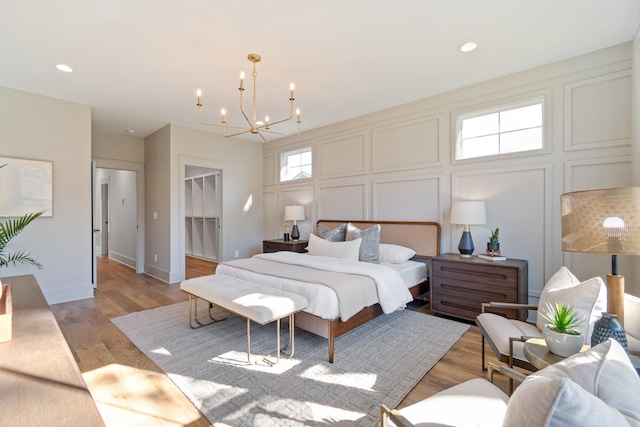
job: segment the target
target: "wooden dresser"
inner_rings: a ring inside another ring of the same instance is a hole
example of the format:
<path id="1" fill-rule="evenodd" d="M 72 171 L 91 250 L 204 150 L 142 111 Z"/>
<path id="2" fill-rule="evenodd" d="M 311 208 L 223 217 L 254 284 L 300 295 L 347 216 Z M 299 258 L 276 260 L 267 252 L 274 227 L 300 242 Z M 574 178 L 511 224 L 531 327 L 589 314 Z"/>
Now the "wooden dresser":
<path id="1" fill-rule="evenodd" d="M 431 279 L 431 310 L 437 313 L 474 321 L 477 315 L 481 313 L 481 302 L 493 302 L 528 303 L 528 264 L 526 260 L 509 259 L 502 261 L 487 261 L 477 257 L 467 258 L 461 257 L 457 254 L 444 254 L 432 258 Z M 527 316 L 527 310 L 495 310 L 495 312 L 504 314 L 509 318 L 515 318 L 526 321 Z"/>
<path id="2" fill-rule="evenodd" d="M 11 285 L 13 300 L 13 331 L 11 340 L 0 344 L 0 425 L 25 426 L 105 426 L 62 333 L 33 275 L 25 275 L 1 278 L 2 282 Z"/>

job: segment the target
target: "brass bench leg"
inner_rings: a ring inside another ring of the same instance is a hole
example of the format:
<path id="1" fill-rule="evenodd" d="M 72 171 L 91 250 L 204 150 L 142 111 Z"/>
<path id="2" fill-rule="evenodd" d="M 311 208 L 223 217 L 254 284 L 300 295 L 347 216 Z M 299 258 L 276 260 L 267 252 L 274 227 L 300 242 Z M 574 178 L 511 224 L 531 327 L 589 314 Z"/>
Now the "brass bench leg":
<path id="1" fill-rule="evenodd" d="M 200 322 L 197 317 L 197 303 L 198 297 L 189 293 L 189 325 L 191 329 L 195 329 L 215 323 L 219 321 L 226 320 L 229 316 L 229 312 L 225 317 L 221 319 L 215 319 L 211 313 L 212 305 L 210 302 L 208 311 L 211 321 L 204 323 Z M 194 320 L 196 324 L 194 326 Z"/>

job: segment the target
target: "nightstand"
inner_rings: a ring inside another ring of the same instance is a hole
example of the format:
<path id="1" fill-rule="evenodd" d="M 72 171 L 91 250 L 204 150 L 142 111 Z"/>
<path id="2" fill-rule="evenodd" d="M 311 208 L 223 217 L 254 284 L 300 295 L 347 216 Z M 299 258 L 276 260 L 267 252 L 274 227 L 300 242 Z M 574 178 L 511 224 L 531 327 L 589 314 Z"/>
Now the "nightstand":
<path id="1" fill-rule="evenodd" d="M 263 253 L 269 253 L 281 251 L 288 251 L 301 253 L 305 253 L 308 245 L 308 240 L 286 241 L 282 239 L 273 239 L 271 240 L 263 240 Z"/>
<path id="2" fill-rule="evenodd" d="M 437 313 L 461 318 L 473 321 L 481 312 L 481 303 L 488 302 L 528 303 L 528 264 L 527 260 L 509 259 L 502 261 L 490 261 L 481 259 L 475 256 L 470 258 L 461 257 L 457 254 L 444 254 L 432 258 L 431 279 L 431 310 Z M 527 310 L 495 310 L 507 317 L 526 321 Z"/>

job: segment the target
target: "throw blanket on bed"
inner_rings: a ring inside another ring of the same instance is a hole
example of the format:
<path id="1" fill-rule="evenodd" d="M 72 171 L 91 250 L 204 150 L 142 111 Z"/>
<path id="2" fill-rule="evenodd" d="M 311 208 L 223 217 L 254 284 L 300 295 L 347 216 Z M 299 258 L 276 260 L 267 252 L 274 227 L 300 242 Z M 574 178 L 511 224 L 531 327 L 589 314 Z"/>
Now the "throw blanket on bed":
<path id="1" fill-rule="evenodd" d="M 222 263 L 233 267 L 271 276 L 293 279 L 304 282 L 317 283 L 331 287 L 336 293 L 340 310 L 341 319 L 345 321 L 372 302 L 367 302 L 368 287 L 375 285 L 379 302 L 384 313 L 389 313 L 403 307 L 412 300 L 412 296 L 397 271 L 381 265 L 347 260 L 333 257 L 313 256 L 291 252 L 278 252 L 258 255 L 248 259 L 241 259 Z"/>

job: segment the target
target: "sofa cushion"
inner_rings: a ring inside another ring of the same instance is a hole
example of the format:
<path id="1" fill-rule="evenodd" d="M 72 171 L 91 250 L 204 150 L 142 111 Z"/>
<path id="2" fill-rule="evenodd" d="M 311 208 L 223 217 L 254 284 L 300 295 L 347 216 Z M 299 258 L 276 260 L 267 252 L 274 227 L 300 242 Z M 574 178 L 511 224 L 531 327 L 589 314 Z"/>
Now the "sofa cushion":
<path id="1" fill-rule="evenodd" d="M 544 310 L 548 305 L 555 306 L 556 302 L 560 301 L 574 306 L 577 312 L 584 316 L 584 321 L 581 326 L 576 328 L 584 334 L 586 344 L 590 344 L 591 336 L 594 323 L 601 317 L 602 313 L 607 310 L 606 289 L 605 285 L 600 277 L 595 277 L 583 282 L 579 281 L 567 268 L 563 266 L 551 277 L 543 289 L 540 298 L 538 305 L 539 310 Z M 536 324 L 539 330 L 543 330 L 545 323 L 543 318 L 538 314 Z"/>
<path id="2" fill-rule="evenodd" d="M 400 410 L 401 414 L 416 426 L 500 426 L 507 407 L 508 396 L 495 386 L 485 379 L 475 378 L 449 388 L 412 405 Z"/>
<path id="3" fill-rule="evenodd" d="M 516 390 L 510 400 L 503 424 L 505 426 L 523 425 L 556 426 L 576 425 L 585 426 L 611 426 L 640 425 L 640 402 L 635 391 L 640 389 L 640 380 L 622 347 L 617 341 L 611 339 L 583 353 L 579 353 L 549 367 L 530 375 L 526 379 Z"/>

